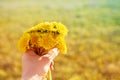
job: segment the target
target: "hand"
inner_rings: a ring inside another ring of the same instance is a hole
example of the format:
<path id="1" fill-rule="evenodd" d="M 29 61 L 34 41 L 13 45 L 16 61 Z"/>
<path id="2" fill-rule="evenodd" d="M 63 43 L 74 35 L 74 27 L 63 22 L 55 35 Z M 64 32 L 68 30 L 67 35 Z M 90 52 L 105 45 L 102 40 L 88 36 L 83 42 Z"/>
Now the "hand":
<path id="1" fill-rule="evenodd" d="M 52 63 L 54 58 L 58 55 L 58 50 L 59 49 L 55 48 L 49 51 L 48 52 L 48 53 L 42 56 L 41 57 L 36 54 L 35 53 L 33 50 L 27 50 L 26 52 L 22 57 L 22 80 L 42 80 L 42 76 L 43 78 L 47 73 L 50 67 Z M 36 79 L 33 79 L 34 78 Z"/>

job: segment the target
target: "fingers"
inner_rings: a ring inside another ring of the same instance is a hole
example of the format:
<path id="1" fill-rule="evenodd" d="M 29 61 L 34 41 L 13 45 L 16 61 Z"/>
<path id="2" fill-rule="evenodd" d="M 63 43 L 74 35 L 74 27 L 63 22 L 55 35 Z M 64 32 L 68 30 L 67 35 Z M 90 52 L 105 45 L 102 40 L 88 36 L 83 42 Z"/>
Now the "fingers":
<path id="1" fill-rule="evenodd" d="M 54 62 L 52 61 L 50 65 L 50 69 L 51 71 L 54 70 L 54 66 L 53 68 Z"/>
<path id="2" fill-rule="evenodd" d="M 39 51 L 43 53 L 44 51 L 45 55 L 38 56 L 40 55 L 38 54 L 37 54 L 32 50 L 27 50 L 25 54 L 23 56 L 30 59 L 33 58 L 31 59 L 36 59 L 41 60 L 42 58 L 46 58 L 50 61 L 51 61 L 57 56 L 59 52 L 57 48 L 55 48 L 49 51 L 45 51 L 44 49 L 42 49 Z"/>

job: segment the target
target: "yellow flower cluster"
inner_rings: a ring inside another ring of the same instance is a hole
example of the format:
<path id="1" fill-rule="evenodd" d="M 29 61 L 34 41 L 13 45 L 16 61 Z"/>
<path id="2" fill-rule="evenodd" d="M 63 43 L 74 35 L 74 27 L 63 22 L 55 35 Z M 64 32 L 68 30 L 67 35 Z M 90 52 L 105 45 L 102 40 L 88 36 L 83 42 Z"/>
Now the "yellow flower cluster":
<path id="1" fill-rule="evenodd" d="M 45 23 L 41 23 L 31 28 L 24 32 L 24 33 L 20 39 L 18 43 L 18 47 L 21 51 L 25 52 L 27 49 L 31 49 L 33 47 L 39 48 L 42 47 L 46 49 L 47 50 L 49 50 L 53 48 L 58 48 L 61 53 L 66 53 L 66 44 L 64 39 L 67 34 L 68 30 L 67 29 L 64 25 L 60 23 L 54 22 L 48 23 L 50 22 L 43 22 Z"/>

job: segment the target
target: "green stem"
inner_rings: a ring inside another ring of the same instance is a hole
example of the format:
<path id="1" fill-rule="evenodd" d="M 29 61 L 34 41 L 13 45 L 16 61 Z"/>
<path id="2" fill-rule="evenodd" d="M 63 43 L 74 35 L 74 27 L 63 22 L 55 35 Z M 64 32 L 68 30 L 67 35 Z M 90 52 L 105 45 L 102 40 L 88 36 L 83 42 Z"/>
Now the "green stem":
<path id="1" fill-rule="evenodd" d="M 49 68 L 48 75 L 49 79 L 47 80 L 52 80 L 52 76 L 51 71 Z"/>

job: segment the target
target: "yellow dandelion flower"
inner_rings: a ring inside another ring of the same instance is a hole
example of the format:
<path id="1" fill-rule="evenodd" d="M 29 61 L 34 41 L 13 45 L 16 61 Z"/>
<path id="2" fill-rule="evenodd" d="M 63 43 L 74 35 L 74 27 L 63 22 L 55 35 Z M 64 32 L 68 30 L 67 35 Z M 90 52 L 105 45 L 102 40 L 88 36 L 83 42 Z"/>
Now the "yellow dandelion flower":
<path id="1" fill-rule="evenodd" d="M 56 46 L 54 47 L 56 47 L 61 51 L 59 52 L 65 54 L 67 52 L 67 48 L 66 45 L 65 40 L 61 38 L 62 39 L 58 39 L 58 42 Z"/>
<path id="2" fill-rule="evenodd" d="M 18 49 L 24 52 L 27 50 L 25 49 L 29 47 L 29 43 L 30 35 L 28 34 L 24 34 L 20 39 L 18 43 Z"/>
<path id="3" fill-rule="evenodd" d="M 66 36 L 68 31 L 66 27 L 62 24 L 60 23 L 52 22 L 53 26 L 53 28 L 56 28 L 56 32 L 57 31 L 61 34 L 59 35 Z"/>
<path id="4" fill-rule="evenodd" d="M 18 46 L 21 51 L 25 51 L 30 48 L 32 47 L 36 47 L 38 48 L 42 47 L 46 49 L 47 50 L 49 50 L 56 47 L 57 48 L 59 49 L 61 53 L 65 53 L 66 51 L 66 44 L 64 39 L 65 35 L 67 35 L 68 30 L 67 29 L 64 25 L 60 23 L 54 22 L 48 23 L 50 22 L 43 22 L 45 23 L 41 23 L 31 28 L 24 32 L 23 36 L 20 38 Z"/>

